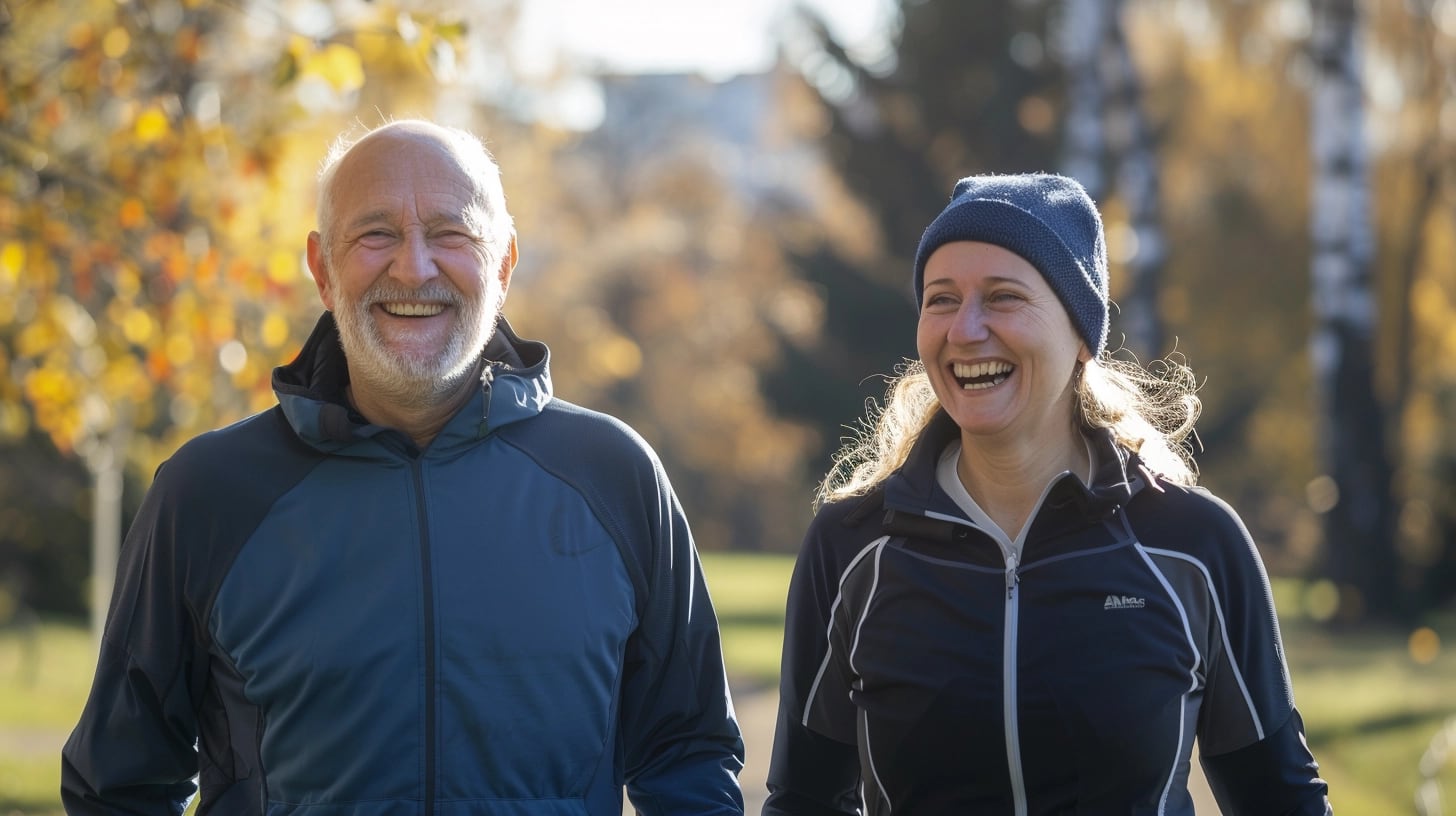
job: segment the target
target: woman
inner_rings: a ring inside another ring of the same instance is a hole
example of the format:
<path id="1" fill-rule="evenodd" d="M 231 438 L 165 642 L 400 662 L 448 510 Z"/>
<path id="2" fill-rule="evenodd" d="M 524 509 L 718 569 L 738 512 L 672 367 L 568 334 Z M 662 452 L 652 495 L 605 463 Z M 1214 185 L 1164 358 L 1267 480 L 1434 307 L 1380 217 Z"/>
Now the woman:
<path id="1" fill-rule="evenodd" d="M 1199 487 L 1184 443 L 1199 409 L 1189 369 L 1170 363 L 1154 373 L 1107 356 L 1108 298 L 1105 242 L 1098 210 L 1079 184 L 1056 175 L 966 177 L 921 238 L 914 269 L 920 359 L 895 382 L 870 434 L 842 452 L 825 484 L 790 587 L 779 717 L 764 814 L 1190 814 L 1193 810 L 1186 785 L 1195 736 L 1208 780 L 1226 814 L 1326 814 L 1329 806 L 1293 703 L 1266 575 L 1248 532 L 1229 506 Z"/>

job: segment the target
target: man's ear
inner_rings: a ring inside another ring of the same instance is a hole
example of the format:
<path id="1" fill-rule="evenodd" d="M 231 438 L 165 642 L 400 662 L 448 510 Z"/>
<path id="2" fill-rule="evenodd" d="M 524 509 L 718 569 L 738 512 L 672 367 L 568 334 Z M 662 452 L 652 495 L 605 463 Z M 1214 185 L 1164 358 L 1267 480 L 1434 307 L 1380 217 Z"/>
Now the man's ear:
<path id="1" fill-rule="evenodd" d="M 307 262 L 321 299 L 325 307 L 331 311 L 334 309 L 333 298 L 327 266 L 326 249 L 322 244 L 322 239 L 319 231 L 311 231 L 308 236 L 307 243 Z"/>
<path id="2" fill-rule="evenodd" d="M 518 261 L 518 246 L 516 232 L 512 230 L 506 251 L 503 255 L 497 275 L 500 286 L 500 302 L 504 303 L 509 286 L 513 271 Z"/>

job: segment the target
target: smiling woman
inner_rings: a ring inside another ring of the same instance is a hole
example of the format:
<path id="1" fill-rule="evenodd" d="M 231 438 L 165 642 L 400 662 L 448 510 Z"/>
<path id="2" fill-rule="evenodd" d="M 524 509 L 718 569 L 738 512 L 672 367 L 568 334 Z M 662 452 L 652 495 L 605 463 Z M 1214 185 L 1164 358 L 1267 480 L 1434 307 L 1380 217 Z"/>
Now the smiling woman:
<path id="1" fill-rule="evenodd" d="M 1190 370 L 1170 362 L 1151 372 L 1108 355 L 1108 264 L 1100 215 L 1082 187 L 1067 177 L 1034 174 L 964 178 L 921 239 L 914 270 L 919 360 L 892 383 L 885 411 L 836 459 L 794 570 L 787 609 L 779 719 L 764 814 L 887 813 L 1193 813 L 1188 783 L 1196 739 L 1205 773 L 1225 812 L 1326 814 L 1328 805 L 1293 702 L 1265 572 L 1247 531 L 1233 509 L 1199 487 L 1184 442 L 1199 411 Z"/>

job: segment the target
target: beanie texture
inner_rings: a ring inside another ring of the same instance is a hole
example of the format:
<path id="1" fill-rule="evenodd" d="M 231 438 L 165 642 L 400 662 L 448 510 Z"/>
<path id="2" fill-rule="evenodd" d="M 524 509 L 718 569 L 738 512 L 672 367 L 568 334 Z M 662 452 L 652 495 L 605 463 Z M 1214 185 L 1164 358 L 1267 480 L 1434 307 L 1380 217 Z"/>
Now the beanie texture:
<path id="1" fill-rule="evenodd" d="M 1063 175 L 1035 174 L 969 176 L 955 184 L 949 203 L 924 231 L 916 253 L 913 284 L 917 311 L 923 299 L 925 264 L 937 248 L 952 241 L 973 241 L 995 244 L 1022 257 L 1042 274 L 1067 311 L 1073 325 L 1095 357 L 1105 350 L 1109 321 L 1108 264 L 1104 231 L 1096 206 L 1080 183 Z"/>

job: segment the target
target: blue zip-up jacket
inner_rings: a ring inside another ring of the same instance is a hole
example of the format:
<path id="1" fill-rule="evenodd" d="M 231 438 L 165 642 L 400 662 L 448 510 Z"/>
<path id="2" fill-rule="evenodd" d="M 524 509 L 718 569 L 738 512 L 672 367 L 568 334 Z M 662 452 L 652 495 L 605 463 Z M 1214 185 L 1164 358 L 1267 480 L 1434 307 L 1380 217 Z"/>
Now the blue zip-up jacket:
<path id="1" fill-rule="evenodd" d="M 341 398 L 348 375 L 331 315 L 326 313 L 296 360 L 273 374 L 278 407 L 190 441 L 161 467 L 126 538 L 90 699 L 63 752 L 62 802 L 71 814 L 180 814 L 198 776 L 203 814 L 618 816 L 624 787 L 642 814 L 739 814 L 743 746 L 727 690 L 717 625 L 687 523 L 654 452 L 622 422 L 553 398 L 545 345 L 518 339 L 504 321 L 485 353 L 492 362 L 481 388 L 423 451 L 399 431 L 369 424 Z"/>
<path id="2" fill-rule="evenodd" d="M 1070 473 L 1054 481 L 1033 513 L 1018 564 L 944 492 L 936 479 L 936 462 L 960 431 L 942 411 L 924 432 L 901 469 L 868 497 L 826 505 L 812 523 L 792 579 L 787 614 L 779 717 L 764 816 L 832 816 L 842 814 L 937 816 L 1193 814 L 1186 785 L 1195 737 L 1207 778 L 1225 814 L 1322 816 L 1328 812 L 1325 785 L 1307 748 L 1293 701 L 1267 578 L 1254 544 L 1234 511 L 1204 490 L 1159 483 L 1104 431 L 1093 436 L 1098 468 L 1090 488 Z"/>

